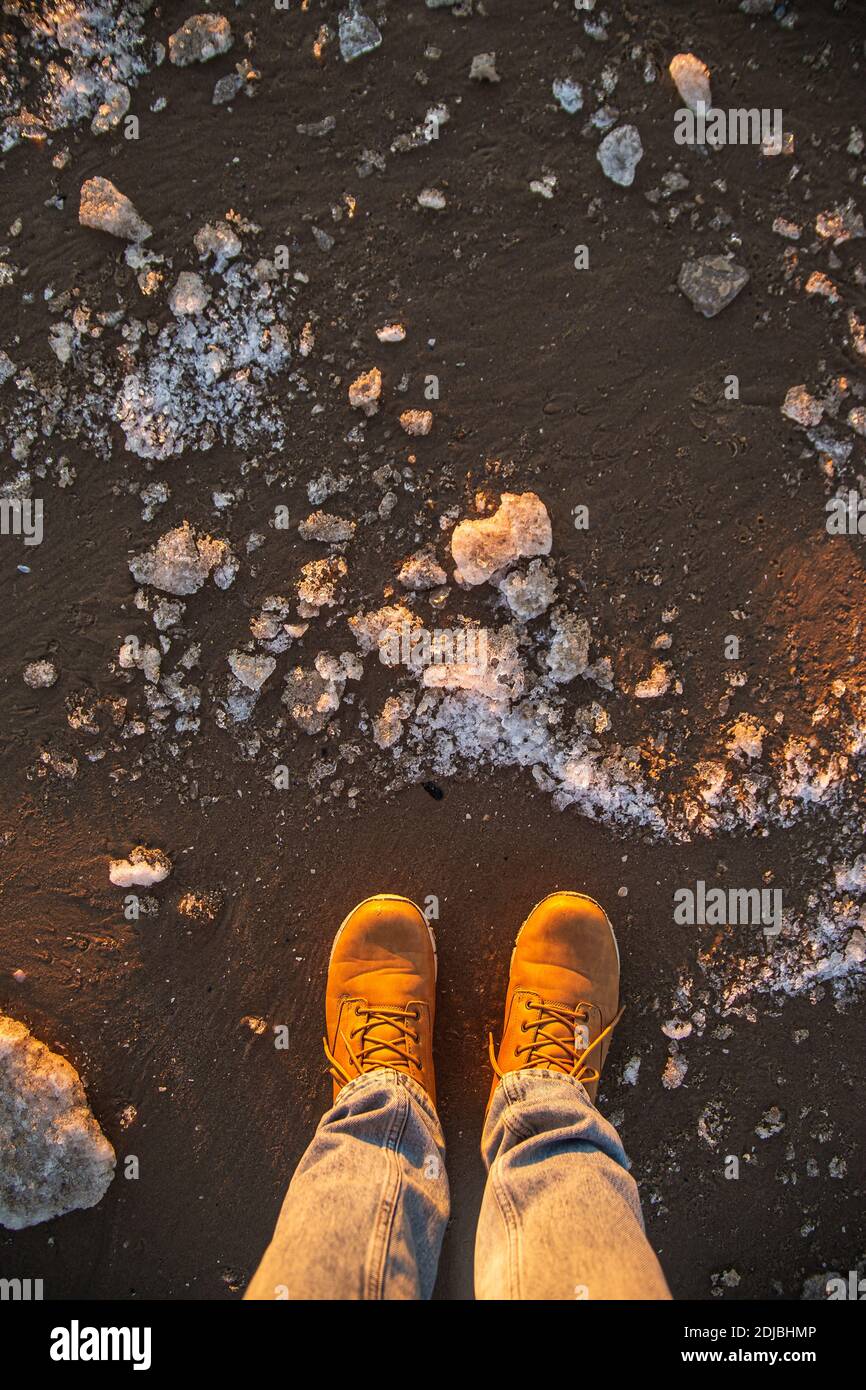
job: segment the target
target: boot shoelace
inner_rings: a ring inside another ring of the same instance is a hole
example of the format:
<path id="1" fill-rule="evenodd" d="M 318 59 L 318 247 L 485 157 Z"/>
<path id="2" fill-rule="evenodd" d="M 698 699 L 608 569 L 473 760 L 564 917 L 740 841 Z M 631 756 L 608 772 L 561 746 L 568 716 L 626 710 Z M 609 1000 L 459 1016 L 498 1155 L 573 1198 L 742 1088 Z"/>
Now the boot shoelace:
<path id="1" fill-rule="evenodd" d="M 516 1058 L 526 1054 L 526 1061 L 521 1064 L 521 1068 L 544 1068 L 556 1070 L 575 1077 L 580 1082 L 590 1084 L 599 1080 L 599 1071 L 594 1067 L 586 1065 L 586 1059 L 612 1031 L 625 1009 L 620 1010 L 609 1025 L 591 1042 L 578 1053 L 577 1038 L 577 1025 L 587 1026 L 589 1021 L 588 1005 L 578 1004 L 573 1010 L 567 1007 L 527 1001 L 526 1008 L 538 1011 L 538 1020 L 522 1023 L 521 1032 L 535 1031 L 532 1041 L 515 1049 Z M 491 1064 L 496 1075 L 501 1078 L 504 1074 L 497 1061 L 494 1039 L 491 1032 L 489 1039 L 489 1052 Z"/>
<path id="2" fill-rule="evenodd" d="M 419 1022 L 420 1014 L 417 1009 L 385 1006 L 376 1009 L 358 1006 L 355 1013 L 361 1021 L 347 1033 L 341 1029 L 339 1035 L 346 1049 L 350 1064 L 356 1069 L 352 1073 L 336 1059 L 328 1044 L 327 1039 L 323 1039 L 325 1055 L 330 1063 L 330 1073 L 337 1081 L 346 1084 L 357 1076 L 377 1068 L 388 1067 L 403 1071 L 411 1076 L 411 1067 L 420 1065 L 410 1051 L 409 1042 L 419 1045 L 420 1034 L 410 1026 Z M 384 1035 L 376 1036 L 379 1029 L 387 1030 Z"/>

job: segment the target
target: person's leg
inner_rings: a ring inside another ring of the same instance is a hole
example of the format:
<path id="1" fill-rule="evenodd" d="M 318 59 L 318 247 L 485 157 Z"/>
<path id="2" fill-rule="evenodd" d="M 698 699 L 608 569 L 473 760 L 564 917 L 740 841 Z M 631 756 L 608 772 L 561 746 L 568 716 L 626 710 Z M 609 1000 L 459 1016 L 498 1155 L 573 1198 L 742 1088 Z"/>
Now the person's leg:
<path id="1" fill-rule="evenodd" d="M 431 1297 L 449 1206 L 444 1139 L 436 1112 L 432 1049 L 436 962 L 432 934 L 420 910 L 407 900 L 383 895 L 360 904 L 343 923 L 332 950 L 326 1000 L 326 1050 L 334 1080 L 334 1101 L 292 1178 L 271 1242 L 245 1295 L 246 1299 L 410 1299 Z"/>
<path id="2" fill-rule="evenodd" d="M 665 1299 L 671 1297 L 661 1268 L 645 1236 L 637 1189 L 616 1131 L 594 1107 L 598 1079 L 618 1012 L 619 958 L 610 923 L 598 905 L 578 894 L 558 893 L 538 905 L 522 927 L 513 954 L 502 1041 L 497 1056 L 490 1054 L 497 1074 L 484 1127 L 482 1152 L 488 1175 L 476 1236 L 475 1289 L 479 1299 Z"/>

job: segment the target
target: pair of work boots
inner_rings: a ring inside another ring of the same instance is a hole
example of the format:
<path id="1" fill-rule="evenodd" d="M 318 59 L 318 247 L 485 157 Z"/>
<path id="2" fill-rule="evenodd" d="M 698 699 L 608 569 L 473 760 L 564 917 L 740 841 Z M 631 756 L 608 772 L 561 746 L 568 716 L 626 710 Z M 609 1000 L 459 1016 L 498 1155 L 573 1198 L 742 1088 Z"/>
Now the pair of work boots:
<path id="1" fill-rule="evenodd" d="M 619 954 L 613 930 L 604 912 L 592 899 L 574 892 L 556 892 L 537 905 L 520 928 L 512 954 L 502 1037 L 498 1053 L 490 1036 L 490 1060 L 495 1074 L 492 1088 L 505 1073 L 528 1068 L 560 1072 L 579 1080 L 594 1103 L 612 1029 L 619 1018 Z M 432 1044 L 437 966 L 436 947 L 432 929 L 419 908 L 406 897 L 384 894 L 365 899 L 344 919 L 332 946 L 327 987 L 325 1051 L 333 1078 L 335 1101 L 342 1087 L 358 1076 L 379 1068 L 397 1069 L 424 1088 L 435 1106 L 436 1094 Z"/>

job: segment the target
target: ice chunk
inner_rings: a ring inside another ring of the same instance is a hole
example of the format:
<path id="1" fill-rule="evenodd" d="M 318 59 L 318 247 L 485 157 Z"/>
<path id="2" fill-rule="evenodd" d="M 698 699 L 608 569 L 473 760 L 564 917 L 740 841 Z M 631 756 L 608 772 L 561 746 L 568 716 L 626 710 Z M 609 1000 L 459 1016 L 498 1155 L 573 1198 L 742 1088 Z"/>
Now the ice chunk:
<path id="1" fill-rule="evenodd" d="M 611 130 L 600 143 L 597 152 L 597 158 L 606 176 L 618 185 L 625 187 L 632 185 L 637 165 L 643 156 L 643 149 L 638 130 L 633 124 L 626 124 Z"/>
<path id="2" fill-rule="evenodd" d="M 199 275 L 193 272 L 181 272 L 169 296 L 169 307 L 177 317 L 198 314 L 204 309 L 211 297 L 211 292 Z"/>
<path id="3" fill-rule="evenodd" d="M 213 570 L 218 587 L 228 587 L 237 566 L 227 541 L 195 532 L 186 520 L 182 525 L 164 534 L 150 550 L 129 561 L 129 569 L 137 581 L 177 596 L 197 593 Z"/>
<path id="4" fill-rule="evenodd" d="M 272 657 L 250 654 L 237 650 L 229 653 L 228 663 L 235 677 L 249 690 L 258 692 L 273 673 L 276 668 L 276 660 Z"/>
<path id="5" fill-rule="evenodd" d="M 555 80 L 552 85 L 552 91 L 555 98 L 563 109 L 570 114 L 574 114 L 581 110 L 583 105 L 583 92 L 580 85 L 570 79 L 563 78 Z"/>
<path id="6" fill-rule="evenodd" d="M 169 57 L 172 64 L 183 68 L 197 62 L 206 62 L 232 48 L 233 39 L 229 21 L 222 15 L 199 14 L 188 18 L 168 40 Z"/>
<path id="7" fill-rule="evenodd" d="M 525 575 L 515 569 L 499 582 L 498 586 L 514 616 L 522 623 L 540 616 L 554 602 L 558 582 L 549 567 L 536 558 L 529 565 Z"/>
<path id="8" fill-rule="evenodd" d="M 47 688 L 53 686 L 58 678 L 58 670 L 52 661 L 44 660 L 37 660 L 26 665 L 23 670 L 22 675 L 25 684 L 34 689 Z"/>
<path id="9" fill-rule="evenodd" d="M 345 62 L 350 62 L 373 51 L 382 44 L 382 35 L 375 23 L 361 10 L 358 3 L 354 3 L 339 14 L 339 41 L 341 56 Z"/>
<path id="10" fill-rule="evenodd" d="M 638 699 L 647 699 L 658 698 L 667 693 L 670 683 L 670 672 L 663 663 L 656 663 L 653 667 L 649 677 L 637 683 L 634 690 L 634 696 Z"/>
<path id="11" fill-rule="evenodd" d="M 805 428 L 815 428 L 820 422 L 824 412 L 823 404 L 808 392 L 804 383 L 789 388 L 781 408 L 783 414 Z"/>
<path id="12" fill-rule="evenodd" d="M 727 748 L 730 753 L 737 758 L 754 759 L 762 757 L 763 739 L 767 730 L 752 715 L 744 714 L 739 717 L 731 727 Z"/>
<path id="13" fill-rule="evenodd" d="M 160 849 L 136 846 L 130 853 L 127 859 L 111 859 L 109 865 L 109 877 L 112 884 L 119 887 L 129 887 L 136 886 L 149 887 L 163 881 L 171 873 L 172 864 L 168 855 Z"/>
<path id="14" fill-rule="evenodd" d="M 16 1231 L 79 1209 L 91 1208 L 101 1200 L 114 1177 L 115 1154 L 89 1107 L 79 1075 L 71 1064 L 32 1035 L 24 1024 L 0 1014 L 0 1225 Z"/>
<path id="15" fill-rule="evenodd" d="M 338 657 L 322 652 L 316 657 L 314 669 L 296 667 L 287 674 L 282 698 L 293 720 L 303 732 L 313 734 L 321 732 L 334 714 L 338 711 L 347 680 L 361 679 L 362 667 L 353 653 L 343 653 Z"/>
<path id="16" fill-rule="evenodd" d="M 433 418 L 432 412 L 428 410 L 409 409 L 400 414 L 400 423 L 405 432 L 412 436 L 428 436 L 432 428 Z"/>
<path id="17" fill-rule="evenodd" d="M 684 262 L 679 272 L 678 286 L 696 310 L 708 318 L 713 317 L 730 304 L 748 282 L 750 277 L 746 269 L 724 256 L 705 256 L 697 259 Z"/>
<path id="18" fill-rule="evenodd" d="M 348 389 L 348 395 L 350 404 L 353 408 L 362 410 L 367 417 L 371 416 L 378 412 L 382 388 L 382 379 L 380 370 L 376 367 L 358 376 L 350 385 Z"/>
<path id="19" fill-rule="evenodd" d="M 590 640 L 590 629 L 587 619 L 558 608 L 554 614 L 552 625 L 553 637 L 545 661 L 551 679 L 558 684 L 564 684 L 584 674 L 588 665 Z"/>
<path id="20" fill-rule="evenodd" d="M 395 666 L 401 663 L 401 648 L 406 646 L 413 631 L 421 626 L 420 619 L 403 604 L 386 605 L 379 609 L 357 614 L 349 619 L 349 626 L 362 654 L 378 649 L 380 661 L 384 665 Z"/>
<path id="21" fill-rule="evenodd" d="M 404 341 L 406 337 L 406 329 L 402 324 L 394 322 L 384 325 L 376 330 L 376 335 L 379 341 L 385 343 L 395 343 Z"/>
<path id="22" fill-rule="evenodd" d="M 373 719 L 374 740 L 380 748 L 386 749 L 395 745 L 401 739 L 405 722 L 414 710 L 415 696 L 409 691 L 405 691 L 387 698 L 380 714 Z"/>
<path id="23" fill-rule="evenodd" d="M 699 103 L 703 104 L 705 111 L 709 111 L 711 104 L 711 93 L 709 75 L 709 70 L 705 64 L 692 53 L 678 53 L 672 60 L 669 66 L 670 75 L 682 100 L 691 111 L 697 112 Z"/>
<path id="24" fill-rule="evenodd" d="M 525 686 L 525 673 L 519 653 L 516 632 L 509 626 L 493 631 L 468 627 L 447 633 L 448 642 L 430 643 L 432 659 L 428 665 L 423 659 L 423 684 L 429 689 L 461 691 L 484 697 L 494 702 L 512 701 L 521 697 Z M 439 659 L 444 653 L 446 660 Z"/>
<path id="25" fill-rule="evenodd" d="M 343 581 L 349 571 L 344 559 L 338 555 L 328 558 L 312 561 L 303 566 L 301 573 L 302 577 L 298 586 L 301 616 L 308 617 L 317 615 L 320 607 L 332 607 L 336 605 Z"/>
<path id="26" fill-rule="evenodd" d="M 123 83 L 108 82 L 105 87 L 101 101 L 91 122 L 91 129 L 94 134 L 103 134 L 116 127 L 130 108 L 131 98 L 129 87 Z"/>
<path id="27" fill-rule="evenodd" d="M 238 256 L 242 249 L 241 240 L 228 222 L 221 221 L 215 224 L 204 224 L 195 235 L 194 243 L 202 261 L 213 256 L 215 273 L 222 274 L 230 261 Z"/>
<path id="28" fill-rule="evenodd" d="M 316 510 L 298 525 L 298 533 L 304 540 L 315 540 L 330 544 L 338 544 L 350 541 L 354 535 L 357 523 L 353 520 Z"/>
<path id="29" fill-rule="evenodd" d="M 472 586 L 488 581 L 494 573 L 520 558 L 549 554 L 552 546 L 552 529 L 546 506 L 533 491 L 520 494 L 502 493 L 500 506 L 492 516 L 475 520 L 463 520 L 453 530 L 451 546 L 457 572 L 454 577 L 464 584 Z"/>
<path id="30" fill-rule="evenodd" d="M 79 218 L 81 224 L 133 242 L 138 242 L 148 239 L 152 234 L 152 229 L 139 215 L 131 201 L 109 180 L 100 176 L 96 176 L 85 181 L 81 188 Z"/>
<path id="31" fill-rule="evenodd" d="M 495 84 L 499 83 L 501 79 L 496 69 L 496 52 L 484 52 L 474 56 L 471 63 L 469 76 L 471 80 L 489 82 Z"/>
<path id="32" fill-rule="evenodd" d="M 430 550 L 421 550 L 409 557 L 404 563 L 399 572 L 398 578 L 403 587 L 410 590 L 419 591 L 439 587 L 447 581 L 446 573 Z"/>

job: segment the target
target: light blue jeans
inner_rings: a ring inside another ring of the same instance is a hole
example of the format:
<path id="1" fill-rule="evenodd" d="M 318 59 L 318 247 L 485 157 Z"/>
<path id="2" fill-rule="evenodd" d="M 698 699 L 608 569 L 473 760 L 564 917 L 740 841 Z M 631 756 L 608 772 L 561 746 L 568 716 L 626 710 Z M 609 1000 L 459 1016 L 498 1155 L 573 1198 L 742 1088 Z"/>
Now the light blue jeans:
<path id="1" fill-rule="evenodd" d="M 475 1291 L 478 1299 L 666 1299 L 671 1297 L 663 1273 L 645 1235 L 637 1189 L 616 1130 L 596 1110 L 579 1081 L 558 1072 L 534 1069 L 508 1073 L 498 1084 L 483 1131 L 482 1154 L 488 1175 L 476 1234 Z M 270 1243 L 245 1295 L 247 1299 L 356 1300 L 428 1299 L 431 1295 L 450 1204 L 443 1131 L 425 1090 L 398 1071 L 381 1068 L 357 1078 L 342 1089 L 333 1108 L 325 1114 L 291 1182 Z"/>

